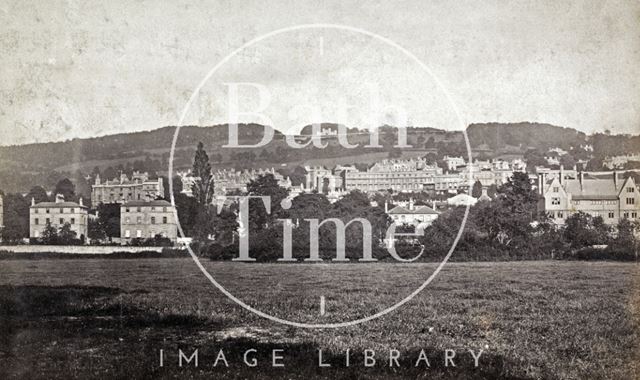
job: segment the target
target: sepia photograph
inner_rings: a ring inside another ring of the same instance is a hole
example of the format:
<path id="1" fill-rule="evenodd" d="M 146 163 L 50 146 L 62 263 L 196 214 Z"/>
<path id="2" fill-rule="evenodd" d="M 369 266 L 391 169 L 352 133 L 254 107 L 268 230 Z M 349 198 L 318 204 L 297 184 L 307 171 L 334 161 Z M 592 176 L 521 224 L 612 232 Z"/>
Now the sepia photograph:
<path id="1" fill-rule="evenodd" d="M 640 379 L 640 3 L 632 0 L 390 1 L 69 0 L 0 0 L 0 379 Z"/>

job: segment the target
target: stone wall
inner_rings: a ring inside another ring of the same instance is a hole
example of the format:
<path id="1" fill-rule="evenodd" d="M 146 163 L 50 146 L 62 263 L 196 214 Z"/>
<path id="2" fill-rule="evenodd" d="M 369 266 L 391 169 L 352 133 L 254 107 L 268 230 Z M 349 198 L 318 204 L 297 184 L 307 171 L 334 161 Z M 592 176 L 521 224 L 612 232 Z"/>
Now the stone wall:
<path id="1" fill-rule="evenodd" d="M 27 245 L 5 246 L 0 246 L 0 254 L 5 252 L 22 253 L 31 253 L 48 252 L 74 254 L 94 254 L 98 255 L 103 254 L 111 254 L 117 252 L 137 253 L 142 252 L 162 252 L 164 247 L 141 247 L 119 246 L 71 246 L 49 245 Z"/>

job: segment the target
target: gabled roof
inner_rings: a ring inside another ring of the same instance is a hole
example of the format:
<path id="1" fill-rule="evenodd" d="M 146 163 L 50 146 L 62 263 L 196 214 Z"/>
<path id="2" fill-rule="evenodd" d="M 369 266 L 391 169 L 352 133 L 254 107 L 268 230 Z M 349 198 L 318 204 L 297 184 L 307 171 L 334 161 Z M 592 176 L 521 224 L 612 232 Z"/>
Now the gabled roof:
<path id="1" fill-rule="evenodd" d="M 618 199 L 620 191 L 629 183 L 629 178 L 625 180 L 618 177 L 615 181 L 613 175 L 609 175 L 605 177 L 585 173 L 581 181 L 580 178 L 570 179 L 565 179 L 561 186 L 562 190 L 572 195 L 573 200 L 613 200 Z M 547 190 L 545 193 L 549 191 L 554 183 L 560 185 L 558 178 L 554 178 L 552 182 L 548 184 Z"/>

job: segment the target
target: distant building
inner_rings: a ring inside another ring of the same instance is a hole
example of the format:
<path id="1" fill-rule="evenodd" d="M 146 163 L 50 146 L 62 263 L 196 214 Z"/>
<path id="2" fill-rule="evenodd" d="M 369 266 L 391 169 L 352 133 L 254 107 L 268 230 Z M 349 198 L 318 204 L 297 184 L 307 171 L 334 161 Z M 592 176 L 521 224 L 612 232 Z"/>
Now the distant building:
<path id="1" fill-rule="evenodd" d="M 603 160 L 603 166 L 607 167 L 608 169 L 612 169 L 621 168 L 629 162 L 632 161 L 640 162 L 640 153 L 630 154 L 622 155 L 607 157 Z"/>
<path id="2" fill-rule="evenodd" d="M 423 187 L 426 191 L 444 194 L 448 193 L 457 194 L 459 189 L 463 189 L 468 188 L 468 184 L 461 173 L 445 173 L 443 174 L 437 174 L 427 178 Z"/>
<path id="3" fill-rule="evenodd" d="M 305 189 L 309 191 L 314 191 L 323 192 L 325 185 L 328 190 L 328 193 L 332 193 L 339 189 L 343 189 L 343 180 L 341 176 L 333 173 L 333 171 L 322 166 L 305 166 L 306 173 L 305 176 Z"/>
<path id="4" fill-rule="evenodd" d="M 446 203 L 450 206 L 471 206 L 475 205 L 478 201 L 478 199 L 471 196 L 467 194 L 461 193 L 463 194 L 458 194 L 452 197 L 447 199 Z"/>
<path id="5" fill-rule="evenodd" d="M 130 179 L 122 172 L 119 178 L 102 182 L 99 175 L 96 176 L 95 182 L 92 186 L 92 207 L 96 208 L 101 203 L 123 203 L 136 200 L 143 200 L 147 198 L 153 199 L 164 196 L 164 188 L 162 178 L 158 178 L 154 180 L 149 179 L 148 173 L 142 173 L 135 171 Z"/>
<path id="6" fill-rule="evenodd" d="M 443 159 L 447 166 L 447 170 L 451 171 L 455 171 L 458 167 L 466 165 L 466 163 L 463 157 L 461 156 L 458 157 L 444 156 Z"/>
<path id="7" fill-rule="evenodd" d="M 48 223 L 58 231 L 67 222 L 70 226 L 72 231 L 76 232 L 76 238 L 85 241 L 87 240 L 88 232 L 88 212 L 87 207 L 83 205 L 82 197 L 78 203 L 67 201 L 66 202 L 61 194 L 57 194 L 55 202 L 41 202 L 36 204 L 33 198 L 30 208 L 30 238 L 34 238 L 38 239 L 42 237 L 42 232 Z"/>
<path id="8" fill-rule="evenodd" d="M 390 189 L 394 191 L 404 192 L 421 191 L 428 179 L 438 174 L 442 174 L 442 169 L 434 165 L 428 165 L 424 159 L 411 159 L 407 160 L 386 160 L 376 163 L 366 171 L 347 171 L 345 174 L 345 187 L 347 191 L 358 190 L 366 192 L 386 190 Z"/>
<path id="9" fill-rule="evenodd" d="M 405 224 L 416 227 L 420 226 L 425 227 L 429 225 L 438 218 L 439 213 L 430 207 L 428 206 L 415 206 L 412 198 L 409 202 L 406 206 L 399 205 L 394 207 L 390 210 L 388 208 L 388 204 L 385 202 L 385 211 L 394 222 L 398 226 Z"/>
<path id="10" fill-rule="evenodd" d="M 640 198 L 638 186 L 631 177 L 623 179 L 614 171 L 605 177 L 600 173 L 596 174 L 583 172 L 578 174 L 577 178 L 570 178 L 563 173 L 549 180 L 544 178 L 544 174 L 540 174 L 540 190 L 544 200 L 544 209 L 557 224 L 564 224 L 567 218 L 577 212 L 583 212 L 595 217 L 601 216 L 606 224 L 617 224 L 621 218 L 627 218 L 633 220 L 638 220 L 638 214 L 640 210 Z"/>
<path id="11" fill-rule="evenodd" d="M 162 200 L 152 200 L 150 201 L 130 201 L 121 205 L 121 218 L 120 222 L 121 228 L 121 241 L 123 245 L 131 242 L 134 238 L 144 239 L 153 238 L 157 235 L 167 238 L 175 243 L 177 238 L 177 222 L 175 219 L 175 209 L 168 201 Z"/>
<path id="12" fill-rule="evenodd" d="M 199 178 L 192 175 L 190 171 L 180 171 L 176 173 L 181 180 L 182 185 L 182 189 L 181 193 L 189 197 L 193 197 L 193 191 L 192 193 L 193 186 Z"/>
<path id="13" fill-rule="evenodd" d="M 268 175 L 274 176 L 279 186 L 289 189 L 292 186 L 289 178 L 285 178 L 273 168 L 269 169 L 254 169 L 241 171 L 229 170 L 220 170 L 213 173 L 214 187 L 214 193 L 217 195 L 224 195 L 235 191 L 246 192 L 249 183 L 261 176 Z"/>

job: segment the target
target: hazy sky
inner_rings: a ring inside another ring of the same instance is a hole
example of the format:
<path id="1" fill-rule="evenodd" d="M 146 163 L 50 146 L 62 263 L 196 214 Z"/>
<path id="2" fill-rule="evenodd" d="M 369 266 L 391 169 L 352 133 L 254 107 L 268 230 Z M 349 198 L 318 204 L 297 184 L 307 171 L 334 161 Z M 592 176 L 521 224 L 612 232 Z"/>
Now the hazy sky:
<path id="1" fill-rule="evenodd" d="M 0 1 L 0 144 L 20 144 L 152 129 L 177 124 L 180 113 L 197 84 L 220 59 L 249 40 L 279 28 L 306 23 L 335 23 L 361 28 L 393 40 L 422 59 L 458 105 L 464 123 L 536 121 L 574 128 L 588 132 L 610 129 L 614 133 L 640 133 L 640 1 L 508 1 L 435 1 L 375 2 L 319 1 L 307 6 L 298 1 Z M 272 106 L 268 111 L 276 128 L 285 129 L 302 115 L 314 119 L 309 112 L 290 111 L 295 104 L 316 103 L 322 107 L 322 120 L 337 121 L 336 104 L 343 101 L 363 107 L 369 86 L 379 87 L 383 101 L 406 106 L 410 125 L 458 129 L 449 104 L 433 79 L 395 49 L 361 35 L 333 30 L 307 30 L 275 36 L 235 56 L 207 84 L 190 111 L 187 122 L 207 124 L 223 121 L 227 111 L 224 82 L 245 81 L 263 83 L 271 92 Z M 347 116 L 353 126 L 362 126 L 362 117 L 355 111 Z M 240 100 L 251 103 L 250 94 Z"/>

